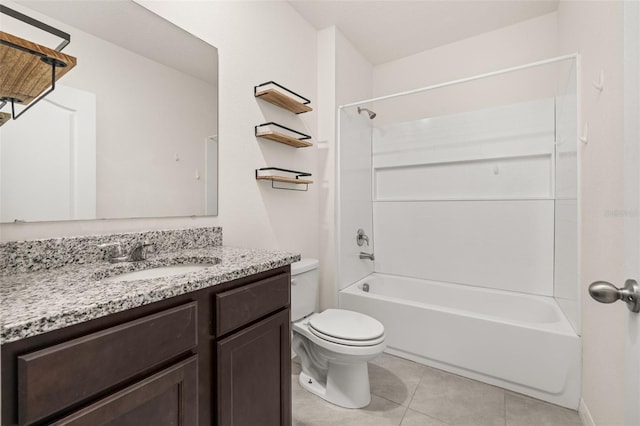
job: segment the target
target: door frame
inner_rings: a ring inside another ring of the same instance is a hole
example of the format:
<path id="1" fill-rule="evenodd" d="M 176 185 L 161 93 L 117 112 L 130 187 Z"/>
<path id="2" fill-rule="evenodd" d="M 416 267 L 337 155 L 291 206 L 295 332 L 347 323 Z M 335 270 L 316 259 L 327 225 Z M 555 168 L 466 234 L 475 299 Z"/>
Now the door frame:
<path id="1" fill-rule="evenodd" d="M 625 147 L 624 158 L 624 263 L 625 278 L 640 280 L 640 119 L 640 49 L 640 3 L 635 1 L 625 1 L 624 6 L 624 143 Z M 627 311 L 625 319 L 625 390 L 624 420 L 626 425 L 640 425 L 640 315 Z"/>

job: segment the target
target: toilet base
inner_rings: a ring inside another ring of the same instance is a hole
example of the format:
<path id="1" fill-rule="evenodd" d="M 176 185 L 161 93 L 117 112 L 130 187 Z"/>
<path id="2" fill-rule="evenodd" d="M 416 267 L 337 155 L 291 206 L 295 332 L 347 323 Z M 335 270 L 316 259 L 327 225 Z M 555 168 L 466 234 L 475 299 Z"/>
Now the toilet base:
<path id="1" fill-rule="evenodd" d="M 327 378 L 327 384 L 324 386 L 303 372 L 300 373 L 299 382 L 303 388 L 333 404 L 346 408 L 363 408 L 370 404 L 371 399 L 367 361 L 354 364 L 338 364 L 330 363 Z"/>

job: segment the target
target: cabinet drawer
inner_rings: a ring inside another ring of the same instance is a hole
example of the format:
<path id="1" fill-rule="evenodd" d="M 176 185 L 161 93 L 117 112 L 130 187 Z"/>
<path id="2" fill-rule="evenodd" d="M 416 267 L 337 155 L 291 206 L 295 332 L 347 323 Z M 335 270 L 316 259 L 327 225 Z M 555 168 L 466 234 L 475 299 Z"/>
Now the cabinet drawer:
<path id="1" fill-rule="evenodd" d="M 290 297 L 290 274 L 285 273 L 228 291 L 220 293 L 215 296 L 215 310 L 216 314 L 213 333 L 218 336 L 222 335 L 281 308 L 289 305 Z"/>
<path id="2" fill-rule="evenodd" d="M 159 364 L 196 347 L 197 343 L 197 306 L 195 301 L 184 305 L 28 354 L 18 356 L 18 387 L 19 421 L 21 425 L 37 421 L 121 383 Z"/>

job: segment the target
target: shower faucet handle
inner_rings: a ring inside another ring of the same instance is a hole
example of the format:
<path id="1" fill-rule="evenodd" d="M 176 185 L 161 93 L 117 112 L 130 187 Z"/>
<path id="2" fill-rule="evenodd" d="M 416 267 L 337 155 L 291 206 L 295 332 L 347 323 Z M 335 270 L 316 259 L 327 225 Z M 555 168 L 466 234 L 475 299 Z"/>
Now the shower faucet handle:
<path id="1" fill-rule="evenodd" d="M 357 234 L 356 241 L 358 246 L 362 246 L 366 241 L 367 246 L 369 246 L 369 239 L 367 235 L 366 237 L 365 231 L 361 228 L 357 230 Z"/>

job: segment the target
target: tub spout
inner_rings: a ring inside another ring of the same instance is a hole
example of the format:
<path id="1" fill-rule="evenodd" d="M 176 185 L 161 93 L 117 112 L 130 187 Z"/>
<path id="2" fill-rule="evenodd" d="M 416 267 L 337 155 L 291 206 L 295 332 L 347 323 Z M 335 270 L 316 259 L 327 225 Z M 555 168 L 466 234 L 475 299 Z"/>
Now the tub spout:
<path id="1" fill-rule="evenodd" d="M 375 259 L 374 253 L 372 253 L 360 252 L 359 257 L 361 259 L 368 259 L 372 261 L 376 260 Z"/>

